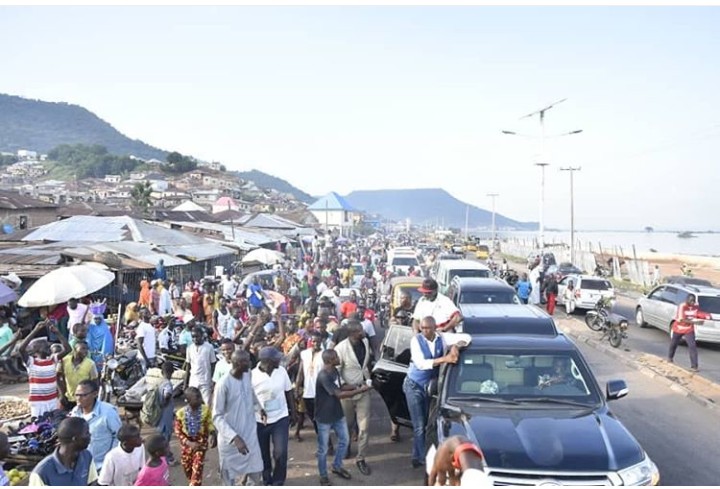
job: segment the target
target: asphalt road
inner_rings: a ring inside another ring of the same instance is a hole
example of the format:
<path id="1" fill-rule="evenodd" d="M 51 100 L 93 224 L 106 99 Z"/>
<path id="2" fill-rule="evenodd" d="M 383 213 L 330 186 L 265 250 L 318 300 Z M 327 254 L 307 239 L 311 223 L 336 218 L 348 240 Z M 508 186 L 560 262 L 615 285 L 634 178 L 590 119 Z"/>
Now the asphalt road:
<path id="1" fill-rule="evenodd" d="M 649 377 L 612 359 L 605 354 L 586 344 L 580 344 L 580 348 L 602 387 L 610 379 L 624 379 L 628 384 L 630 393 L 627 397 L 610 403 L 611 409 L 640 443 L 659 468 L 661 475 L 661 485 L 716 485 L 720 479 L 720 466 L 717 462 L 720 456 L 720 416 L 716 411 L 705 408 L 686 398 L 667 387 L 657 383 Z"/>

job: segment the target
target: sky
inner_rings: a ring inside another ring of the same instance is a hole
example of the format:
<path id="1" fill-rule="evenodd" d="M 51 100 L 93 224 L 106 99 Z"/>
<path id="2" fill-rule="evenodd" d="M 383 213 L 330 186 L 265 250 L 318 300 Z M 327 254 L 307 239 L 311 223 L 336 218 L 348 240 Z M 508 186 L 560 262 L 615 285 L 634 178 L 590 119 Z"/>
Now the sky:
<path id="1" fill-rule="evenodd" d="M 312 195 L 373 189 L 442 188 L 467 203 L 491 210 L 490 193 L 497 193 L 496 211 L 516 220 L 538 221 L 541 207 L 541 169 L 533 164 L 545 160 L 545 226 L 568 229 L 570 225 L 570 175 L 560 167 L 582 167 L 574 176 L 575 229 L 720 229 L 715 213 L 720 185 L 720 28 L 720 7 L 380 7 L 238 7 L 0 7 L 0 93 L 82 105 L 130 137 L 209 161 L 220 161 L 232 170 L 257 169 L 282 178 Z M 519 118 L 565 97 L 565 101 L 546 112 L 544 152 L 538 117 Z M 582 128 L 581 134 L 553 137 Z"/>

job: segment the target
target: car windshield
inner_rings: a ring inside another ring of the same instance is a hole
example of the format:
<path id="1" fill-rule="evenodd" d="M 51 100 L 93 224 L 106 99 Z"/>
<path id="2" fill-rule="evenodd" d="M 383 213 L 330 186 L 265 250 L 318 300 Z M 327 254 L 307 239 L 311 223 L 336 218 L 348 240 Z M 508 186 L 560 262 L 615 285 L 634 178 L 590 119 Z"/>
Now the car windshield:
<path id="1" fill-rule="evenodd" d="M 392 262 L 392 266 L 413 266 L 417 267 L 419 265 L 417 259 L 414 257 L 395 257 Z"/>
<path id="2" fill-rule="evenodd" d="M 409 293 L 411 297 L 411 303 L 414 304 L 422 297 L 422 293 L 418 289 L 420 284 L 411 284 L 404 286 L 398 286 L 396 291 L 397 301 L 399 304 L 400 297 L 403 292 Z"/>
<path id="3" fill-rule="evenodd" d="M 506 400 L 518 400 L 523 403 L 536 401 L 557 407 L 557 403 L 549 402 L 548 398 L 587 404 L 596 404 L 600 402 L 600 397 L 589 373 L 574 352 L 545 352 L 538 354 L 515 355 L 511 353 L 485 352 L 475 349 L 461 352 L 459 362 L 449 371 L 447 397 L 459 400 L 488 396 Z"/>
<path id="4" fill-rule="evenodd" d="M 698 306 L 701 311 L 712 314 L 720 314 L 720 297 L 716 296 L 699 296 L 698 301 Z"/>
<path id="5" fill-rule="evenodd" d="M 449 272 L 451 277 L 472 278 L 486 278 L 490 276 L 489 270 L 473 269 L 466 270 L 460 269 L 453 269 Z"/>
<path id="6" fill-rule="evenodd" d="M 468 291 L 466 292 L 462 292 L 459 299 L 459 303 L 464 304 L 512 304 L 519 303 L 516 294 L 512 291 Z"/>
<path id="7" fill-rule="evenodd" d="M 589 279 L 582 280 L 581 288 L 591 290 L 600 290 L 598 291 L 609 290 L 613 288 L 610 282 L 605 280 Z"/>

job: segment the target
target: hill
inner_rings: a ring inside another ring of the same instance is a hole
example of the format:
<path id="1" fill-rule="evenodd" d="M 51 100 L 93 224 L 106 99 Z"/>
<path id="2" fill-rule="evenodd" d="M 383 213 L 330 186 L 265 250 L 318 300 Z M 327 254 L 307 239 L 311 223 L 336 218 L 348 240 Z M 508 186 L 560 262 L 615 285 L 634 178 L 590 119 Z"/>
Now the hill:
<path id="1" fill-rule="evenodd" d="M 457 199 L 444 190 L 440 189 L 406 189 L 404 190 L 374 190 L 354 191 L 345 197 L 352 206 L 360 210 L 373 214 L 377 214 L 392 220 L 402 220 L 408 218 L 416 225 L 443 223 L 447 227 L 464 228 L 467 204 Z M 471 205 L 469 211 L 469 228 L 490 228 L 492 224 L 492 212 Z M 520 230 L 537 228 L 537 224 L 530 222 L 520 222 L 496 213 L 496 228 L 516 229 Z"/>
<path id="2" fill-rule="evenodd" d="M 258 170 L 254 169 L 250 171 L 240 172 L 234 172 L 235 175 L 245 180 L 251 180 L 259 187 L 263 188 L 274 189 L 280 192 L 292 194 L 298 200 L 305 203 L 311 203 L 315 201 L 313 197 L 292 185 L 285 180 L 262 172 Z"/>
<path id="3" fill-rule="evenodd" d="M 128 138 L 106 122 L 83 107 L 65 103 L 57 103 L 34 100 L 4 94 L 0 94 L 0 151 L 15 152 L 21 148 L 45 153 L 62 144 L 71 144 L 100 145 L 106 147 L 109 153 L 117 155 L 133 155 L 146 159 L 156 158 L 164 161 L 167 152 L 149 145 L 141 141 Z"/>

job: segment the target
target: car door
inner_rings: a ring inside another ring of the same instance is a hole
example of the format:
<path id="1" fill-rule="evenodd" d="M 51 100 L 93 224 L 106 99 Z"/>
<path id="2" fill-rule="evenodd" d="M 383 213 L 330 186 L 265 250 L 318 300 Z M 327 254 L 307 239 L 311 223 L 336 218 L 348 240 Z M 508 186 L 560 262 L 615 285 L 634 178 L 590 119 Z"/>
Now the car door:
<path id="1" fill-rule="evenodd" d="M 392 420 L 401 425 L 411 427 L 412 425 L 406 400 L 402 386 L 407 372 L 411 357 L 410 344 L 413 332 L 411 327 L 399 325 L 391 325 L 382 344 L 380 352 L 380 359 L 375 365 L 372 372 L 372 380 L 373 386 L 380 395 L 385 403 Z"/>
<path id="2" fill-rule="evenodd" d="M 643 302 L 641 306 L 644 320 L 650 325 L 656 327 L 661 327 L 659 317 L 659 311 L 662 299 L 662 295 L 665 289 L 665 286 L 659 286 L 652 291 Z"/>
<path id="3" fill-rule="evenodd" d="M 669 333 L 671 328 L 671 324 L 674 319 L 679 304 L 686 300 L 688 293 L 676 287 L 667 286 L 663 294 L 659 309 L 658 326 L 661 329 Z"/>
<path id="4" fill-rule="evenodd" d="M 569 281 L 573 279 L 571 276 L 566 276 L 559 281 L 558 286 L 558 299 L 560 303 L 564 303 L 563 297 Z"/>

